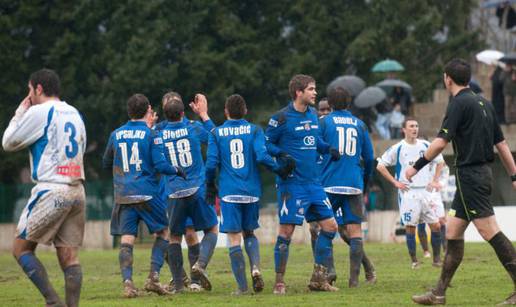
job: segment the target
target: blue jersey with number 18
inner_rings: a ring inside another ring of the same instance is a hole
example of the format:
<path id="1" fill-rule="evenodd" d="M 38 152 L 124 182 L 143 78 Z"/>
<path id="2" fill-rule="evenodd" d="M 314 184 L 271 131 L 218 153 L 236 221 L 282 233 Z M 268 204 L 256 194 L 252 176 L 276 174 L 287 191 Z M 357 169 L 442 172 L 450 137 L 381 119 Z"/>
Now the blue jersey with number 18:
<path id="1" fill-rule="evenodd" d="M 261 184 L 258 163 L 262 163 L 271 170 L 276 170 L 279 166 L 268 153 L 265 144 L 265 138 L 262 129 L 250 123 L 243 119 L 237 120 L 228 120 L 222 125 L 214 129 L 210 135 L 206 168 L 206 174 L 207 180 L 213 180 L 217 166 L 220 168 L 219 183 L 219 195 L 223 201 L 234 203 L 252 203 L 258 201 L 261 194 Z"/>
<path id="2" fill-rule="evenodd" d="M 205 169 L 201 149 L 201 143 L 207 144 L 209 131 L 208 133 L 203 127 L 201 123 L 197 122 L 177 121 L 179 122 L 167 122 L 159 133 L 163 141 L 166 159 L 173 165 L 181 167 L 185 171 L 187 179 L 176 176 L 166 176 L 166 191 L 170 198 L 181 198 L 192 195 L 204 184 L 205 178 Z"/>
<path id="3" fill-rule="evenodd" d="M 363 193 L 364 176 L 369 178 L 372 175 L 374 159 L 372 145 L 366 125 L 359 119 L 352 115 L 349 111 L 343 110 L 337 110 L 322 118 L 319 125 L 322 139 L 333 147 L 338 149 L 341 155 L 341 159 L 337 161 L 332 161 L 327 157 L 323 160 L 322 167 L 322 182 L 326 192 L 337 194 L 349 194 L 354 195 Z"/>
<path id="4" fill-rule="evenodd" d="M 130 121 L 114 131 L 110 136 L 106 150 L 103 157 L 103 167 L 113 169 L 113 177 L 115 197 L 115 202 L 119 204 L 125 204 L 142 202 L 158 196 L 158 173 L 172 175 L 176 173 L 175 168 L 167 162 L 163 153 L 163 148 L 162 139 L 142 121 Z"/>

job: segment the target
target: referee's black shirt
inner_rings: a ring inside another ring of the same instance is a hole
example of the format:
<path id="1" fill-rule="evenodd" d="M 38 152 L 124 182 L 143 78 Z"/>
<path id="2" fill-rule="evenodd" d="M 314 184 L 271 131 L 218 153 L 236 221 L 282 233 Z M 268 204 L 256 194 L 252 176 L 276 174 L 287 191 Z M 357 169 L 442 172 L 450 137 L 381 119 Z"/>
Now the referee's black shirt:
<path id="1" fill-rule="evenodd" d="M 469 87 L 461 90 L 450 100 L 438 137 L 451 141 L 456 155 L 454 165 L 458 167 L 488 163 L 494 161 L 494 155 L 493 146 L 504 140 L 503 133 L 496 119 L 495 110 L 491 103 L 484 98 L 475 94 Z"/>

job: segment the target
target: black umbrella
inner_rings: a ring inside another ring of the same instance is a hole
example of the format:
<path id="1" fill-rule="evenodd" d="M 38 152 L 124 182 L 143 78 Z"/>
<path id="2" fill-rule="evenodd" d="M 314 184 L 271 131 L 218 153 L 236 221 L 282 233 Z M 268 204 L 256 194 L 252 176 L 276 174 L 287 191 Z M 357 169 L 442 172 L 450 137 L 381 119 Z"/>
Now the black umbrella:
<path id="1" fill-rule="evenodd" d="M 410 92 L 412 91 L 412 87 L 406 82 L 398 79 L 386 79 L 376 84 L 376 85 L 386 91 L 387 95 L 391 93 L 395 87 L 400 87 Z"/>
<path id="2" fill-rule="evenodd" d="M 354 97 L 355 97 L 364 89 L 366 85 L 364 81 L 360 78 L 356 76 L 352 75 L 345 75 L 339 77 L 335 79 L 328 85 L 327 90 L 327 95 L 331 89 L 337 87 L 341 87 L 345 89 Z"/>
<path id="3" fill-rule="evenodd" d="M 507 64 L 512 65 L 516 64 L 516 53 L 512 52 L 505 55 L 501 58 L 500 59 L 499 61 L 503 62 Z"/>
<path id="4" fill-rule="evenodd" d="M 365 89 L 355 98 L 354 103 L 358 108 L 368 108 L 380 103 L 386 99 L 386 92 L 379 87 L 375 86 L 370 86 Z"/>

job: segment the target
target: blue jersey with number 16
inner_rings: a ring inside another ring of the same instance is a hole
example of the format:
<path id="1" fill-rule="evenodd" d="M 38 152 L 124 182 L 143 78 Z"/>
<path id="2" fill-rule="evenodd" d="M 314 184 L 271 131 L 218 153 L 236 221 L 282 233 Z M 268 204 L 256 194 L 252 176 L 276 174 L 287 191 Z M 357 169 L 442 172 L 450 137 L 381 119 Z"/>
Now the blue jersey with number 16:
<path id="1" fill-rule="evenodd" d="M 327 193 L 356 195 L 362 193 L 364 188 L 364 176 L 368 178 L 372 175 L 374 159 L 372 145 L 366 125 L 359 119 L 352 115 L 349 111 L 343 110 L 336 110 L 331 113 L 320 120 L 320 132 L 322 139 L 333 147 L 338 149 L 341 155 L 341 159 L 337 161 L 332 161 L 327 157 L 323 160 L 322 167 L 322 183 Z"/>

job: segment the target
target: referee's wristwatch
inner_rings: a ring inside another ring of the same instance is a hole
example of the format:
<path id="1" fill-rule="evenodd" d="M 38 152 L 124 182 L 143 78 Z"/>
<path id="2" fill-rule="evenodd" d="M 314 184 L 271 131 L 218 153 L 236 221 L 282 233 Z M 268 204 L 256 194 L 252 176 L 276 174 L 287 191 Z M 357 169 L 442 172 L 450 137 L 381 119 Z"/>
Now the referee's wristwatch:
<path id="1" fill-rule="evenodd" d="M 511 176 L 511 181 L 514 182 L 516 181 L 516 173 L 512 175 Z"/>

